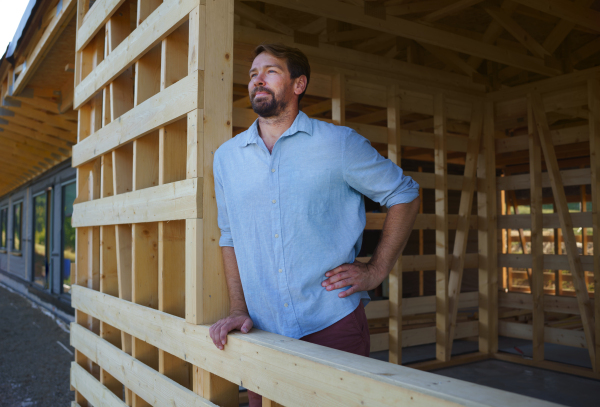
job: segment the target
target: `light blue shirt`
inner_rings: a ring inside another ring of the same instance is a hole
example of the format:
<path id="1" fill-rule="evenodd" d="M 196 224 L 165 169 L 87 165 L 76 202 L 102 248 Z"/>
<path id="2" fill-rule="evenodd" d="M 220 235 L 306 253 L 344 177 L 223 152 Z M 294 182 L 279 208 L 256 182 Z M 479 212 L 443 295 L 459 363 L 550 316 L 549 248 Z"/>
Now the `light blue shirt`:
<path id="1" fill-rule="evenodd" d="M 215 152 L 214 161 L 215 190 L 218 209 L 218 225 L 221 230 L 220 245 L 234 247 L 247 307 L 256 328 L 294 338 L 299 338 L 326 328 L 354 311 L 362 299 L 369 300 L 367 292 L 359 292 L 345 298 L 338 298 L 339 290 L 327 291 L 322 285 L 327 271 L 345 263 L 353 263 L 360 250 L 366 219 L 363 194 L 387 207 L 412 201 L 419 195 L 417 183 L 390 160 L 384 158 L 371 146 L 369 141 L 351 129 L 309 118 L 301 111 L 291 126 L 278 140 L 270 154 L 258 132 L 256 122 L 246 131 L 227 141 Z"/>

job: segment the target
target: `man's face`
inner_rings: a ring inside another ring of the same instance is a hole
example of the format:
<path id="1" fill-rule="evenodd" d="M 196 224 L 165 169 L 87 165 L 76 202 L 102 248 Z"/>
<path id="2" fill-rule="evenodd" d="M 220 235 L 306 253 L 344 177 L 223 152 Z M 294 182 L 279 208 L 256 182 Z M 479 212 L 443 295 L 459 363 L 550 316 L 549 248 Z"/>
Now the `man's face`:
<path id="1" fill-rule="evenodd" d="M 290 76 L 285 60 L 277 58 L 266 52 L 263 52 L 254 59 L 251 69 L 249 73 L 250 79 L 248 86 L 249 94 L 253 110 L 260 116 L 264 118 L 277 116 L 285 110 L 291 100 L 295 97 L 294 86 L 295 81 Z"/>

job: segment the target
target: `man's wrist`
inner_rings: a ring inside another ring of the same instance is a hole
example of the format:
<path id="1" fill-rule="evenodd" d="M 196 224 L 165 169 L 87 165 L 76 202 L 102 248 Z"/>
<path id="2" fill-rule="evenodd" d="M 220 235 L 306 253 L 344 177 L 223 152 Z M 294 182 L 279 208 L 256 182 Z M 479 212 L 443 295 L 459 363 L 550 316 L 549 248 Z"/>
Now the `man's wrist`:
<path id="1" fill-rule="evenodd" d="M 369 261 L 367 264 L 367 268 L 368 268 L 370 272 L 377 281 L 382 282 L 389 273 L 389 270 L 374 262 Z"/>

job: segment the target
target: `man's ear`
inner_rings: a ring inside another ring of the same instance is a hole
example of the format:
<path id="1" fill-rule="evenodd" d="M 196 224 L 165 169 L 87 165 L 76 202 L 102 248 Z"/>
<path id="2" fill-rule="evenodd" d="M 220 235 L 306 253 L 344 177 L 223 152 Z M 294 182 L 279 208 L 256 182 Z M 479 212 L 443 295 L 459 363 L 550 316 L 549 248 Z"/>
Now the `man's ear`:
<path id="1" fill-rule="evenodd" d="M 306 89 L 307 85 L 307 78 L 305 75 L 301 75 L 301 76 L 295 79 L 294 90 L 294 94 L 298 95 L 302 94 Z"/>

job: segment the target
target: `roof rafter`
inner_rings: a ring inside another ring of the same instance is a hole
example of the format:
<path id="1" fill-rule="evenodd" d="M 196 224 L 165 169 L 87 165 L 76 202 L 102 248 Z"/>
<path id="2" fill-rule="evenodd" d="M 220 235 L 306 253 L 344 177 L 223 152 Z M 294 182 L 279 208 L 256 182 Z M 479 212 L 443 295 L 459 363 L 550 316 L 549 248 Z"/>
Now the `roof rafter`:
<path id="1" fill-rule="evenodd" d="M 357 7 L 339 3 L 322 2 L 318 0 L 267 0 L 264 2 L 309 13 L 314 13 L 329 18 L 333 18 L 338 20 L 402 37 L 439 46 L 458 52 L 479 56 L 483 58 L 549 76 L 557 75 L 562 72 L 558 69 L 546 66 L 541 59 L 513 52 L 488 44 L 411 21 L 389 16 L 384 20 L 366 15 Z"/>
<path id="2" fill-rule="evenodd" d="M 484 0 L 458 0 L 446 6 L 438 9 L 429 14 L 422 18 L 423 21 L 432 22 L 436 21 L 450 15 L 455 14 L 466 8 L 470 7 L 483 1 Z"/>
<path id="3" fill-rule="evenodd" d="M 564 0 L 513 0 L 516 2 L 531 8 L 556 17 L 567 20 L 592 30 L 596 32 L 600 32 L 600 12 L 598 12 L 589 8 L 573 2 Z"/>

